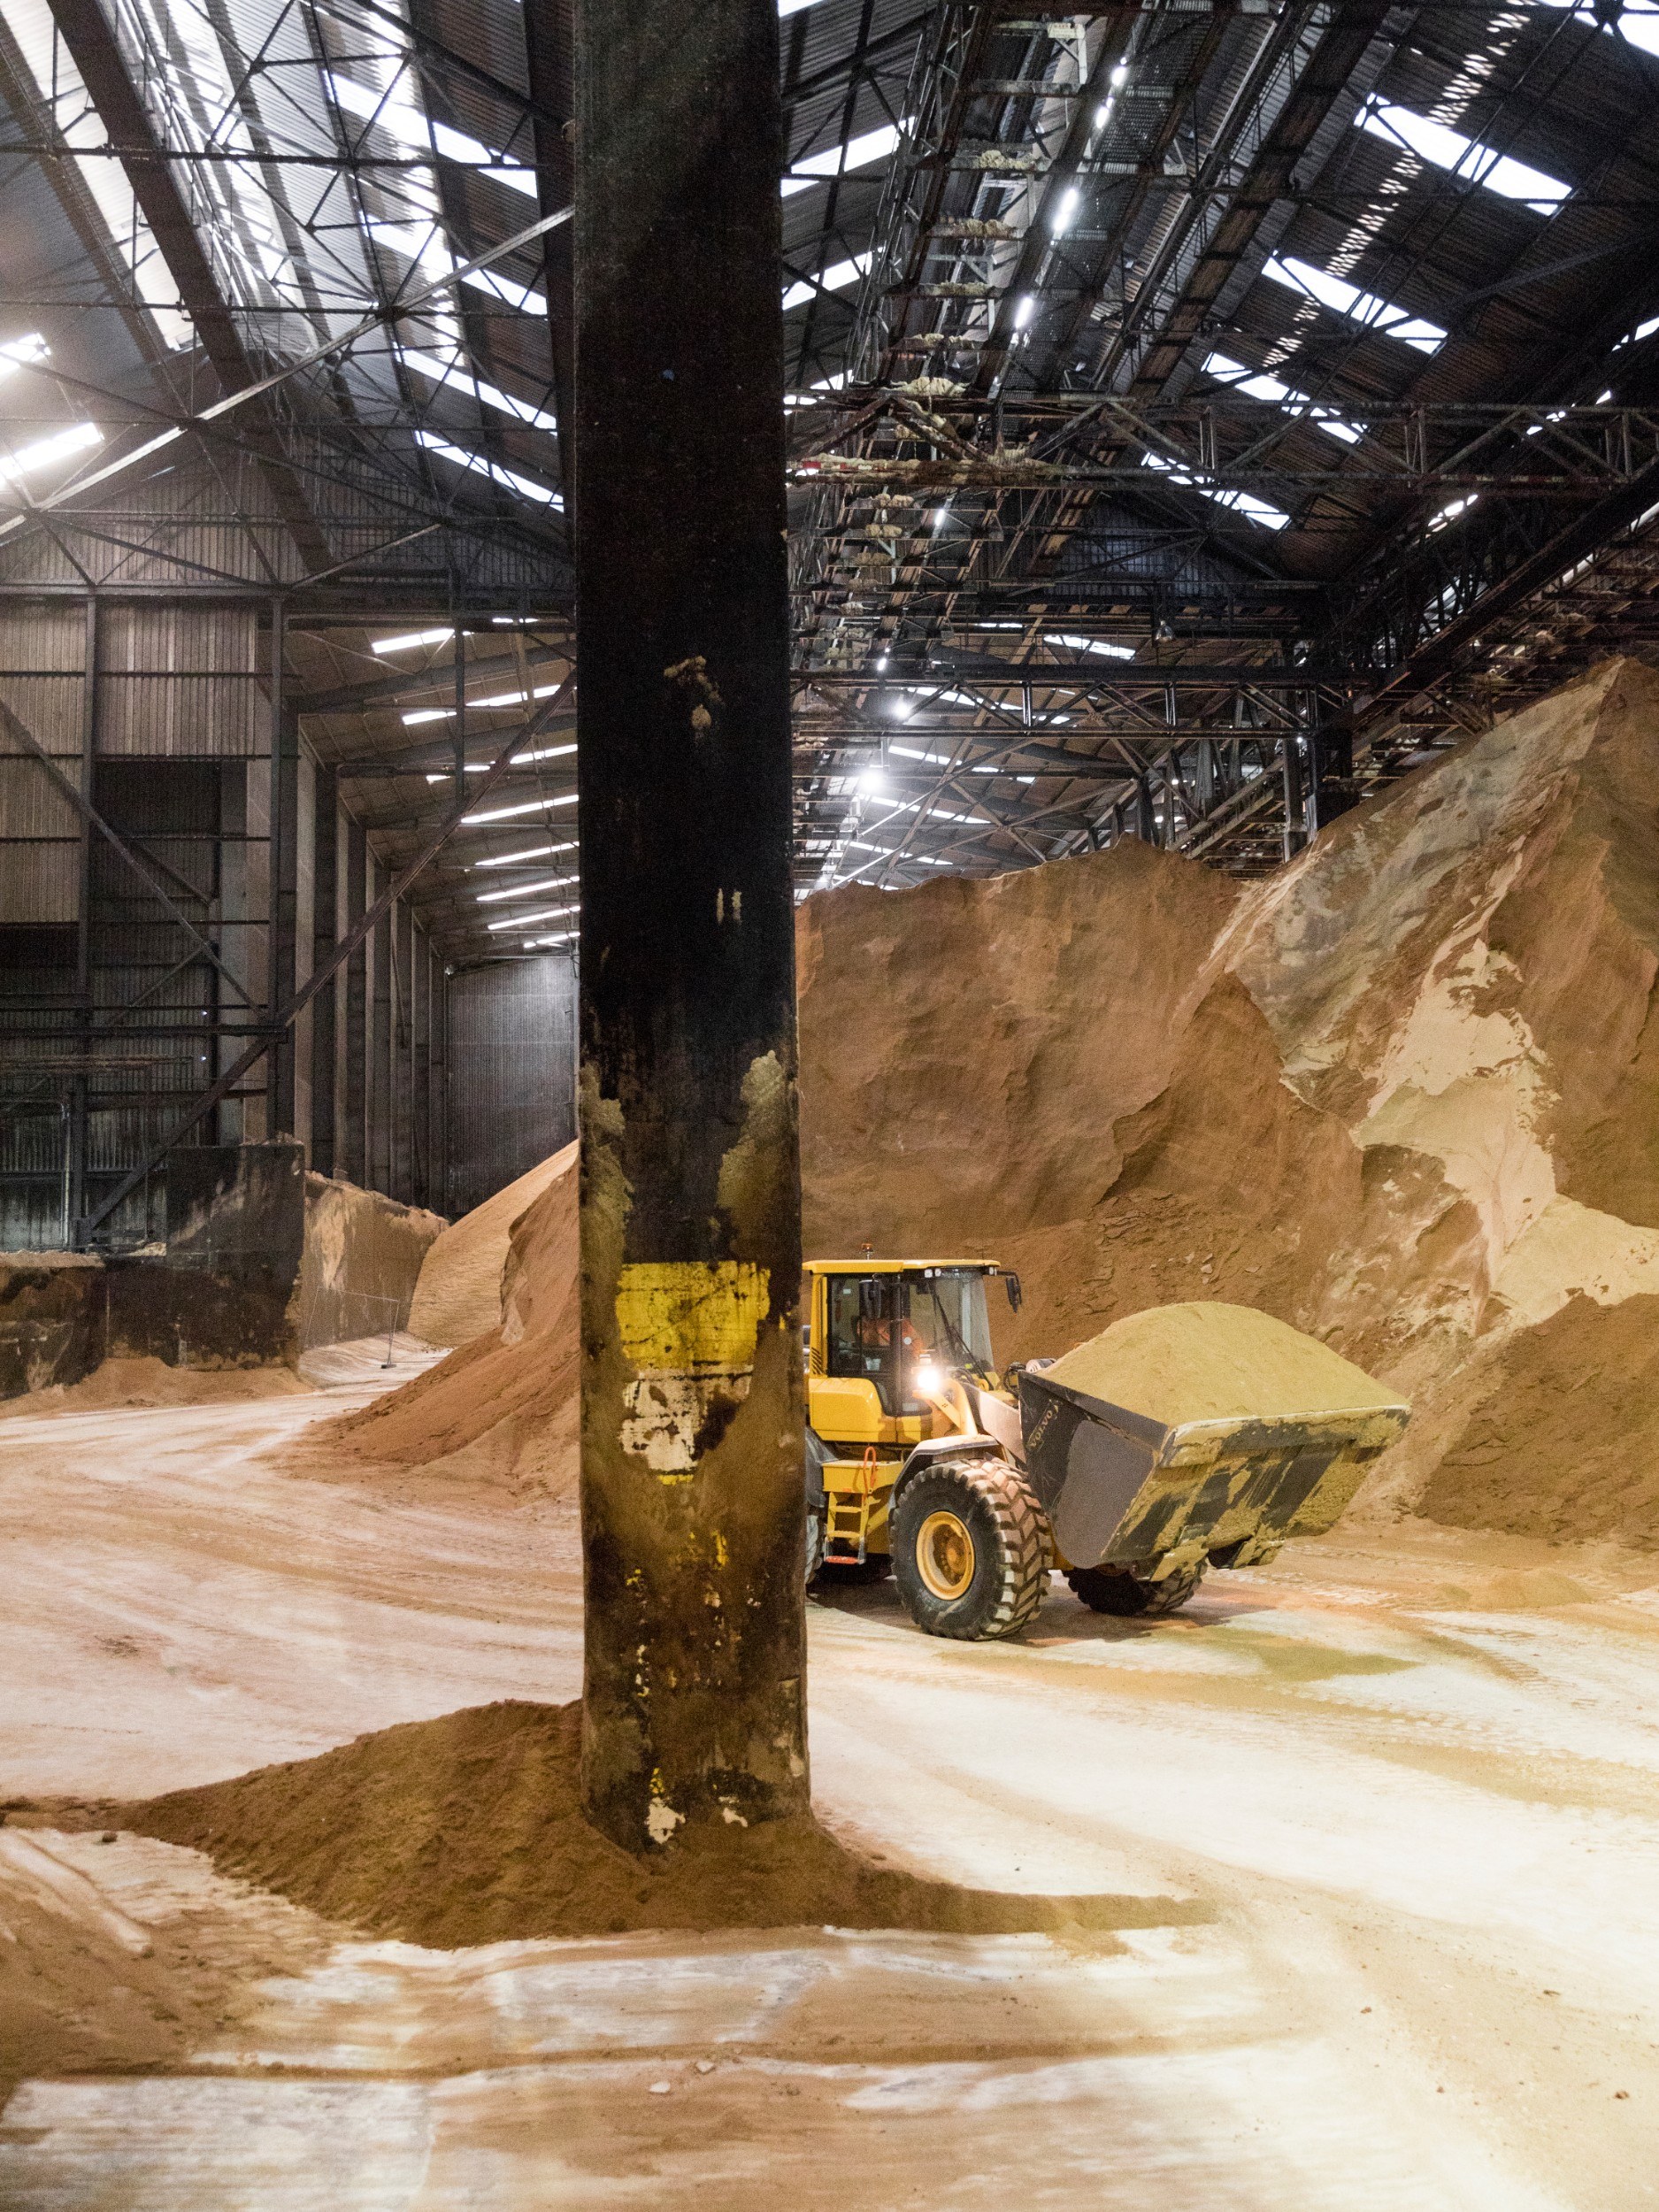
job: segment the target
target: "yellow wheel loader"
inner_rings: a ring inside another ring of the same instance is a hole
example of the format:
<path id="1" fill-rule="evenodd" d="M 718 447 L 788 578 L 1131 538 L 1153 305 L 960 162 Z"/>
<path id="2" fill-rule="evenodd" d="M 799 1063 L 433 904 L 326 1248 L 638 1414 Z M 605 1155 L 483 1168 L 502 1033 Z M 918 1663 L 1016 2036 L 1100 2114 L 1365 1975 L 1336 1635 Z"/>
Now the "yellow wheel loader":
<path id="1" fill-rule="evenodd" d="M 1123 1616 L 1167 1614 L 1192 1596 L 1208 1567 L 1237 1568 L 1268 1560 L 1287 1537 L 1327 1530 L 1352 1497 L 1367 1465 L 1402 1432 L 1409 1409 L 1327 1348 L 1262 1313 L 1213 1302 L 1148 1310 L 1062 1360 L 1034 1360 L 998 1372 L 992 1351 L 987 1289 L 999 1279 L 1016 1310 L 1021 1300 L 1018 1275 L 989 1261 L 868 1259 L 809 1263 L 803 1300 L 807 1394 L 807 1578 L 873 1580 L 891 1571 L 914 1621 L 929 1633 L 967 1640 L 1012 1637 L 1034 1618 L 1056 1567 L 1092 1609 Z M 1139 1407 L 1100 1393 L 1115 1373 L 1135 1373 Z"/>

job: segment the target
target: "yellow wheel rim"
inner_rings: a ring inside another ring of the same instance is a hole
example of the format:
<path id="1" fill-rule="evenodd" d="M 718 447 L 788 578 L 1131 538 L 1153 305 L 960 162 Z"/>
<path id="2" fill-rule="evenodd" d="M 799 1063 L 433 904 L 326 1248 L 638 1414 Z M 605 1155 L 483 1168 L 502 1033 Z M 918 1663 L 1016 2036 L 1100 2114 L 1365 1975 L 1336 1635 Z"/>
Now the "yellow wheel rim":
<path id="1" fill-rule="evenodd" d="M 972 1582 L 976 1562 L 975 1547 L 969 1527 L 954 1513 L 941 1509 L 928 1516 L 918 1532 L 916 1547 L 917 1565 L 923 1583 L 932 1594 L 943 1601 L 955 1601 L 964 1595 Z"/>

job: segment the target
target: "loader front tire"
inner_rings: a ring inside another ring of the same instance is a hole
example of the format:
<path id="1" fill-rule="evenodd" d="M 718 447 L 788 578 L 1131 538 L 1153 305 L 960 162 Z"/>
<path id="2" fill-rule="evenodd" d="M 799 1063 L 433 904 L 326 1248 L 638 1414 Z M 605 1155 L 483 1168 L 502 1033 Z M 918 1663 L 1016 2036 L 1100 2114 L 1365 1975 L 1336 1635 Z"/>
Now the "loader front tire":
<path id="1" fill-rule="evenodd" d="M 1066 1579 L 1075 1594 L 1094 1611 L 1122 1617 L 1157 1617 L 1175 1612 L 1194 1594 L 1202 1578 L 1205 1566 L 1202 1563 L 1176 1571 L 1161 1580 L 1152 1580 L 1126 1567 L 1072 1568 L 1066 1571 Z"/>
<path id="2" fill-rule="evenodd" d="M 1018 1471 L 1003 1459 L 941 1460 L 907 1483 L 898 1501 L 893 1518 L 893 1563 L 899 1588 L 914 1621 L 928 1633 L 967 1641 L 1014 1637 L 1031 1623 L 1047 1592 L 1053 1563 L 1052 1536 L 1045 1513 Z"/>

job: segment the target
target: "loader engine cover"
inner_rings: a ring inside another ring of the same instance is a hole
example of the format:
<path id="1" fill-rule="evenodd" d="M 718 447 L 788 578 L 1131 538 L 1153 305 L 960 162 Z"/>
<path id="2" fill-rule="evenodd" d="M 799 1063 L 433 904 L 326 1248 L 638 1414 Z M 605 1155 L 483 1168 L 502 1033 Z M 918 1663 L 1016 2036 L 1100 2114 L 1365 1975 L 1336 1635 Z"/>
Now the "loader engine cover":
<path id="1" fill-rule="evenodd" d="M 1270 1555 L 1286 1539 L 1328 1530 L 1351 1499 L 1370 1463 L 1403 1432 L 1409 1409 L 1382 1386 L 1325 1346 L 1268 1316 L 1217 1302 L 1152 1309 L 1127 1317 L 1059 1362 L 1021 1371 L 1018 1379 L 1027 1478 L 1051 1520 L 1059 1554 L 1074 1566 L 1158 1564 L 1161 1571 L 1211 1558 L 1222 1565 L 1245 1565 Z"/>

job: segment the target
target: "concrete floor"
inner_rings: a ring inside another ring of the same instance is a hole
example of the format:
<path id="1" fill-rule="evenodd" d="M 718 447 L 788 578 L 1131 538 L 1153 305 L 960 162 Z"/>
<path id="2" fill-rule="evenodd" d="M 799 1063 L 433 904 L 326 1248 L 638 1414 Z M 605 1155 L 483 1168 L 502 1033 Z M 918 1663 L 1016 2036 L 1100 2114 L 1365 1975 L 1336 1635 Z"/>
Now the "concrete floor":
<path id="1" fill-rule="evenodd" d="M 48 1918 L 111 1986 L 82 2009 L 142 2001 L 181 2024 L 169 2059 L 26 2080 L 0 2119 L 0 2205 L 25 2212 L 550 2212 L 694 2202 L 717 2211 L 1202 2205 L 1209 2212 L 1613 2212 L 1659 2203 L 1659 1600 L 1642 1563 L 1420 1531 L 1298 1547 L 1264 1573 L 1215 1578 L 1187 1614 L 1145 1627 L 1096 1620 L 1058 1587 L 1026 1644 L 962 1647 L 921 1638 L 881 1587 L 811 1608 L 814 1786 L 833 1825 L 916 1868 L 999 1887 L 1124 1893 L 1171 1901 L 1168 1924 L 1082 1944 L 802 1931 L 505 1944 L 458 1954 L 352 1939 L 302 1910 L 219 1878 L 198 1855 L 139 1838 L 0 1829 L 0 1933 Z M 236 1407 L 15 1419 L 1 1426 L 0 1793 L 135 1795 L 320 1750 L 363 1731 L 504 1695 L 562 1701 L 580 1686 L 575 1532 L 570 1517 L 490 1520 L 274 1473 L 259 1453 L 381 1379 L 343 1361 L 327 1393 Z"/>

